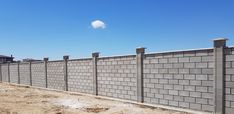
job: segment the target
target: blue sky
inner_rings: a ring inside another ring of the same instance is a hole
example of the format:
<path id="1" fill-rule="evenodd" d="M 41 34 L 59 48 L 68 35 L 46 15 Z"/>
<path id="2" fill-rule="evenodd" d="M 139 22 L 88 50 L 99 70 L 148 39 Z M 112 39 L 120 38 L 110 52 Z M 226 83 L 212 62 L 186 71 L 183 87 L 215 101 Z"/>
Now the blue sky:
<path id="1" fill-rule="evenodd" d="M 30 58 L 41 59 L 48 56 L 51 60 L 58 59 L 62 59 L 62 55 L 68 55 L 72 58 L 91 57 L 91 53 L 97 51 L 101 52 L 101 56 L 107 56 L 127 54 L 135 54 L 135 47 L 147 47 L 146 52 L 155 52 L 187 49 L 212 47 L 212 39 L 219 37 L 224 37 L 229 38 L 228 45 L 233 47 L 234 41 L 234 0 L 0 0 L 0 54 L 8 55 L 13 54 L 17 59 Z M 106 29 L 92 29 L 91 22 L 95 20 L 101 20 L 106 24 Z"/>

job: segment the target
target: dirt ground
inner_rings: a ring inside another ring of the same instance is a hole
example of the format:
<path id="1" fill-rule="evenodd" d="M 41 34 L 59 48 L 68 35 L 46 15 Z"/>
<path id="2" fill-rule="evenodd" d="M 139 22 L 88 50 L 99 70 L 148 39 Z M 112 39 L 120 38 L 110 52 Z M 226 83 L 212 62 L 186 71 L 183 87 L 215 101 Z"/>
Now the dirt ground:
<path id="1" fill-rule="evenodd" d="M 187 113 L 175 111 L 168 110 L 157 108 L 139 105 L 123 102 L 110 100 L 88 96 L 78 94 L 53 91 L 39 89 L 35 88 L 31 88 L 27 86 L 23 86 L 9 85 L 5 83 L 0 83 L 0 114 L 187 114 Z"/>

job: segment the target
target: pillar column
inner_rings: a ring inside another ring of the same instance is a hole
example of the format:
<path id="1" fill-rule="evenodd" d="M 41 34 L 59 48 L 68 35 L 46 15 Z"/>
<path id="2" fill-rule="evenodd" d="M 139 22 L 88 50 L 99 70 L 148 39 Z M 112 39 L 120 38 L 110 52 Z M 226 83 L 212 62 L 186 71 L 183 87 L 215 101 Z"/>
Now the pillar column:
<path id="1" fill-rule="evenodd" d="M 97 72 L 97 61 L 99 56 L 99 52 L 94 52 L 96 53 L 92 53 L 92 58 L 93 72 L 93 93 L 94 95 L 98 95 L 98 87 Z"/>
<path id="2" fill-rule="evenodd" d="M 2 65 L 0 63 L 0 82 L 2 82 Z"/>
<path id="3" fill-rule="evenodd" d="M 17 64 L 17 68 L 18 80 L 18 84 L 20 84 L 20 61 L 18 61 Z"/>
<path id="4" fill-rule="evenodd" d="M 214 39 L 213 42 L 214 40 L 214 110 L 215 114 L 225 114 L 225 108 L 224 89 L 225 71 L 225 57 L 224 53 L 226 45 L 226 40 L 228 39 L 222 38 L 218 39 Z"/>
<path id="5" fill-rule="evenodd" d="M 45 70 L 44 68 L 45 81 L 45 87 L 48 88 L 48 83 L 47 79 L 48 81 L 47 72 L 47 65 L 49 58 L 45 58 L 43 59 L 44 61 L 44 66 Z"/>
<path id="6" fill-rule="evenodd" d="M 8 81 L 10 84 L 10 62 L 8 62 Z"/>
<path id="7" fill-rule="evenodd" d="M 136 51 L 136 55 L 137 71 L 137 101 L 140 102 L 144 102 L 144 98 L 143 83 L 143 62 L 145 50 L 145 48 L 137 48 Z"/>
<path id="8" fill-rule="evenodd" d="M 29 61 L 29 76 L 30 82 L 30 86 L 32 86 L 32 74 L 31 67 L 32 63 L 33 62 Z"/>
<path id="9" fill-rule="evenodd" d="M 68 68 L 67 70 L 67 65 L 69 57 L 70 56 L 63 56 L 64 62 L 64 79 L 65 87 L 65 91 L 68 91 L 68 70 L 67 72 Z"/>

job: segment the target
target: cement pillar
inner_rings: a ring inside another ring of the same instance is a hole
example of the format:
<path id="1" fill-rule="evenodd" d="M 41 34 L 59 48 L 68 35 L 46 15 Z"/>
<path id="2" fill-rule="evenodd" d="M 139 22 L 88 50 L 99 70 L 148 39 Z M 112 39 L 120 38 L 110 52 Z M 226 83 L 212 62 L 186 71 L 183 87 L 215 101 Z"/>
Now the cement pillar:
<path id="1" fill-rule="evenodd" d="M 137 71 L 137 101 L 140 102 L 144 102 L 144 97 L 143 82 L 143 62 L 145 50 L 145 48 L 137 48 L 136 51 L 136 55 Z"/>
<path id="2" fill-rule="evenodd" d="M 94 95 L 98 95 L 98 87 L 97 72 L 97 62 L 99 55 L 99 53 L 97 52 L 93 53 L 92 54 L 92 58 L 93 72 L 93 93 Z"/>
<path id="3" fill-rule="evenodd" d="M 30 86 L 32 86 L 32 76 L 31 65 L 32 63 L 33 62 L 29 61 L 29 76 L 30 82 Z"/>
<path id="4" fill-rule="evenodd" d="M 70 56 L 63 56 L 64 64 L 64 81 L 65 87 L 65 91 L 68 91 L 68 72 L 67 65 L 69 57 Z"/>
<path id="5" fill-rule="evenodd" d="M 8 81 L 10 84 L 10 62 L 8 62 Z"/>
<path id="6" fill-rule="evenodd" d="M 2 82 L 2 65 L 0 63 L 0 82 Z"/>
<path id="7" fill-rule="evenodd" d="M 17 67 L 18 79 L 18 84 L 20 84 L 20 61 L 17 62 Z"/>
<path id="8" fill-rule="evenodd" d="M 48 83 L 47 79 L 48 81 L 47 72 L 47 65 L 49 58 L 44 58 L 44 66 L 45 70 L 44 68 L 45 81 L 45 87 L 48 88 Z"/>
<path id="9" fill-rule="evenodd" d="M 226 40 L 228 39 L 226 39 L 222 38 L 213 40 L 214 42 L 214 110 L 215 114 L 225 114 L 225 108 L 224 89 L 225 71 L 225 57 L 224 53 L 226 45 Z"/>

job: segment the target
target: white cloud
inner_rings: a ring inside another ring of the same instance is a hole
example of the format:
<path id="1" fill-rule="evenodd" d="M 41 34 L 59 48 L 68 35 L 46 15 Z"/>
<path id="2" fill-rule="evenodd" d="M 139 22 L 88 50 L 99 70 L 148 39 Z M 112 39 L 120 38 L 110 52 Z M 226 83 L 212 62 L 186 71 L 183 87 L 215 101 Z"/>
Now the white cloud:
<path id="1" fill-rule="evenodd" d="M 103 29 L 107 27 L 106 26 L 104 22 L 100 20 L 95 20 L 91 22 L 92 27 L 95 29 L 99 29 L 99 28 Z"/>

